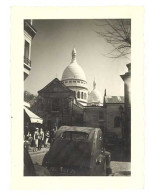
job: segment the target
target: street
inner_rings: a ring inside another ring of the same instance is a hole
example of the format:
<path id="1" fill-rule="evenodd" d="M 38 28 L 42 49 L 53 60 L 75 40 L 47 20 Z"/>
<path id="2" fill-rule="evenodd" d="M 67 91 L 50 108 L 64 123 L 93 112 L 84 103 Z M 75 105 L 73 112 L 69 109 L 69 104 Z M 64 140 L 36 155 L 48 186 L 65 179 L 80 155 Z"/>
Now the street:
<path id="1" fill-rule="evenodd" d="M 129 176 L 131 175 L 130 166 L 131 168 L 131 163 L 129 162 L 113 161 L 111 161 L 111 164 L 112 172 L 111 176 Z M 36 152 L 32 152 L 32 150 L 29 151 L 31 157 L 34 164 L 36 164 L 41 165 L 42 163 L 43 158 L 46 153 L 49 149 L 50 148 L 42 148 L 41 151 Z"/>

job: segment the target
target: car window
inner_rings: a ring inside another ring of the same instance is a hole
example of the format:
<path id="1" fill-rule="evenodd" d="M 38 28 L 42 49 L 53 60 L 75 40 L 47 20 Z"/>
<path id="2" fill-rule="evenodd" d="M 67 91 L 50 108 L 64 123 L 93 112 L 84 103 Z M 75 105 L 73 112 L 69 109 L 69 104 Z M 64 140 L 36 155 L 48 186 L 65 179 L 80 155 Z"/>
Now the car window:
<path id="1" fill-rule="evenodd" d="M 89 134 L 88 134 L 84 132 L 77 132 L 65 131 L 67 132 L 63 132 L 61 135 L 61 138 L 65 140 L 77 140 L 81 141 L 84 140 L 88 140 Z"/>

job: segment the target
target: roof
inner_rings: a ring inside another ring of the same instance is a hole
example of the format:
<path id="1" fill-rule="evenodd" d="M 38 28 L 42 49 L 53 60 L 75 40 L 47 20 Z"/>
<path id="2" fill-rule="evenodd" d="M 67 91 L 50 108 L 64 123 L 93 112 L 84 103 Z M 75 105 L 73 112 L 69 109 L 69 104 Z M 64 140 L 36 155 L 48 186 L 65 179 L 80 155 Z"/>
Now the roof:
<path id="1" fill-rule="evenodd" d="M 57 78 L 56 78 L 53 80 L 45 86 L 45 87 L 38 91 L 39 94 L 43 92 L 48 91 L 50 88 L 55 87 L 55 84 L 59 85 L 62 89 L 63 87 L 63 90 L 73 93 L 73 91 L 71 90 L 66 86 Z"/>
<path id="2" fill-rule="evenodd" d="M 124 103 L 124 96 L 105 96 L 105 102 L 108 103 Z"/>

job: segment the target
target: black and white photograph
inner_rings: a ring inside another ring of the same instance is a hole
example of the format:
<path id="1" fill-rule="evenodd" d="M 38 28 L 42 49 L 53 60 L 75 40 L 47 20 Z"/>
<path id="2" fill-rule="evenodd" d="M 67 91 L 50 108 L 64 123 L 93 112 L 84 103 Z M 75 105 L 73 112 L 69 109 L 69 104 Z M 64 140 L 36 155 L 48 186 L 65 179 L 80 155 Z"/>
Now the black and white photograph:
<path id="1" fill-rule="evenodd" d="M 78 19 L 41 19 L 25 18 L 23 21 L 23 37 L 24 41 L 23 56 L 23 83 L 24 87 L 23 130 L 23 176 L 106 176 L 110 177 L 117 176 L 131 177 L 131 140 L 131 93 L 131 68 L 132 64 L 131 59 L 131 48 L 132 34 L 131 28 L 132 22 L 131 18 L 114 18 L 110 19 L 106 18 Z"/>

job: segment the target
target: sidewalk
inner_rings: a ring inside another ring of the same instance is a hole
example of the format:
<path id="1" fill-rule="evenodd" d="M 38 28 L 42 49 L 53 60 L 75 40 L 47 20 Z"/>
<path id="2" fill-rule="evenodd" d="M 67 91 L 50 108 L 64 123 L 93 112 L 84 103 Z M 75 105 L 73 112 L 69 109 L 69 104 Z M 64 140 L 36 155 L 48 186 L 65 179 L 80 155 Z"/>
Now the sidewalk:
<path id="1" fill-rule="evenodd" d="M 131 162 L 123 162 L 115 161 L 111 161 L 111 164 L 112 172 L 111 176 L 131 176 Z"/>
<path id="2" fill-rule="evenodd" d="M 28 151 L 30 155 L 34 155 L 42 153 L 44 153 L 48 152 L 50 147 L 48 145 L 46 148 L 42 147 L 44 148 L 40 148 L 42 149 L 35 152 L 33 152 L 33 147 L 29 147 L 29 150 Z"/>

